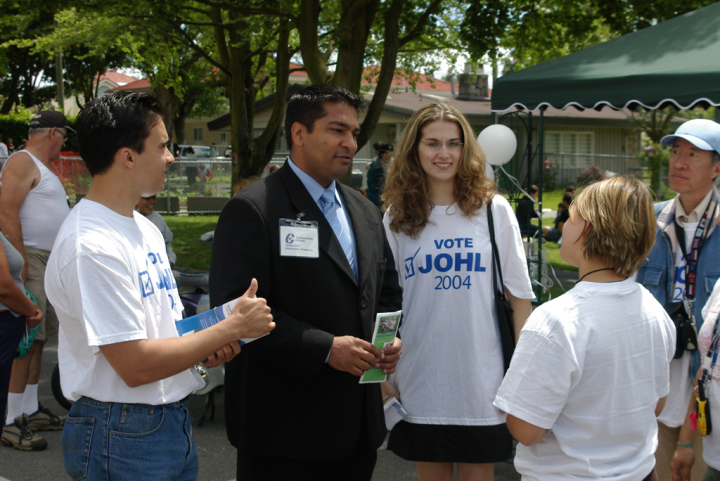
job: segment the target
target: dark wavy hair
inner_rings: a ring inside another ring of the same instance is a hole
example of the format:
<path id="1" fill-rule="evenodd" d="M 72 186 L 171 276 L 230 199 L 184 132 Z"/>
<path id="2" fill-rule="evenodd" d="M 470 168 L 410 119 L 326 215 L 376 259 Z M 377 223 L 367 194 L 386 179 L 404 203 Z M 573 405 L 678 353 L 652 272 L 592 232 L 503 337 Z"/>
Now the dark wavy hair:
<path id="1" fill-rule="evenodd" d="M 390 166 L 383 198 L 384 206 L 391 216 L 390 227 L 396 233 L 404 233 L 414 238 L 418 236 L 428 222 L 429 215 L 433 207 L 430 201 L 426 175 L 420 163 L 418 149 L 424 127 L 432 122 L 443 121 L 455 122 L 459 127 L 464 144 L 455 181 L 455 202 L 463 215 L 470 217 L 481 207 L 491 200 L 495 192 L 495 184 L 485 173 L 486 158 L 476 139 L 468 120 L 456 108 L 444 103 L 435 103 L 426 106 L 415 112 L 404 129 L 395 153 L 395 160 Z"/>
<path id="2" fill-rule="evenodd" d="M 164 110 L 154 97 L 146 93 L 139 93 L 127 91 L 119 91 L 107 93 L 89 102 L 78 115 L 76 126 L 80 154 L 92 176 L 104 173 L 110 169 L 117 151 L 124 147 L 128 147 L 139 153 L 143 152 L 145 142 L 154 126 L 161 120 Z"/>

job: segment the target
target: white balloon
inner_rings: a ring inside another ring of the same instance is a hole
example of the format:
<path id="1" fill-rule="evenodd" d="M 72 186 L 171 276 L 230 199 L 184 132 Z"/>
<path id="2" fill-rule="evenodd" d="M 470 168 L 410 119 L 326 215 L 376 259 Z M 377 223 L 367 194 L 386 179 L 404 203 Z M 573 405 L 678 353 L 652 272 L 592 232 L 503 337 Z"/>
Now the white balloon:
<path id="1" fill-rule="evenodd" d="M 493 181 L 495 180 L 495 175 L 493 167 L 489 162 L 486 162 L 485 171 L 486 175 Z"/>
<path id="2" fill-rule="evenodd" d="M 502 165 L 508 162 L 515 155 L 517 148 L 517 140 L 513 131 L 505 125 L 499 124 L 495 124 L 487 127 L 479 134 L 477 140 L 480 146 L 486 154 L 487 162 L 492 165 Z"/>

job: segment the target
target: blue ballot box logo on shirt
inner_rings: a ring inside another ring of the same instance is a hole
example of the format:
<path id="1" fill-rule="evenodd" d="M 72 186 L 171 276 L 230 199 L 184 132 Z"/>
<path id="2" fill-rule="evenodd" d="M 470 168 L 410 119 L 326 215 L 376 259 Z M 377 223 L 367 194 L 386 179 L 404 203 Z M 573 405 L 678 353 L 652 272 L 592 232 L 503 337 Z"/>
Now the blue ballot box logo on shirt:
<path id="1" fill-rule="evenodd" d="M 458 272 L 486 272 L 486 267 L 481 264 L 481 253 L 473 252 L 444 252 L 433 254 L 426 254 L 418 258 L 417 267 L 414 262 L 423 247 L 419 247 L 413 256 L 404 259 L 405 280 L 415 276 L 417 270 L 420 274 Z M 432 241 L 438 250 L 442 249 L 453 250 L 473 248 L 473 238 L 456 238 L 452 239 L 439 239 Z M 459 276 L 452 277 L 444 276 L 437 276 L 438 282 L 437 290 L 457 289 L 464 287 L 469 289 L 471 285 L 469 276 L 463 278 Z"/>

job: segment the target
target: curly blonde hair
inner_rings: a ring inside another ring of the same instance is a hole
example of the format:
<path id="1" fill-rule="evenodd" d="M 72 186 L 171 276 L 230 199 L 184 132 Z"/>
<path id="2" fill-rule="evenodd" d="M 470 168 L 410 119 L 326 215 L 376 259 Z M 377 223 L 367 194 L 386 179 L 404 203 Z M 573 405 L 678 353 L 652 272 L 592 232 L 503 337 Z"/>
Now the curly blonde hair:
<path id="1" fill-rule="evenodd" d="M 455 202 L 463 215 L 470 217 L 481 207 L 491 200 L 495 192 L 495 184 L 485 173 L 486 157 L 476 140 L 472 128 L 463 114 L 454 107 L 444 103 L 432 103 L 415 112 L 404 129 L 395 153 L 395 160 L 390 166 L 383 196 L 384 209 L 389 209 L 390 227 L 396 234 L 401 232 L 414 238 L 418 236 L 428 222 L 430 212 L 434 206 L 430 201 L 427 177 L 419 161 L 418 144 L 422 137 L 422 131 L 426 125 L 438 121 L 454 122 L 459 126 L 464 144 L 455 180 Z"/>

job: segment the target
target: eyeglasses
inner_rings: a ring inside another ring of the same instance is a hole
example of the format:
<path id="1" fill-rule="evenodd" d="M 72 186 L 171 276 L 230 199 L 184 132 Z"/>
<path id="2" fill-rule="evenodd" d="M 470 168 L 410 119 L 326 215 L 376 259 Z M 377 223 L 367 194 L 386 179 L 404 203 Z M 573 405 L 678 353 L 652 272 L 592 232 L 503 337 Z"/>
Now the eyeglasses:
<path id="1" fill-rule="evenodd" d="M 56 132 L 57 132 L 62 136 L 63 140 L 65 140 L 67 132 L 64 133 L 60 131 L 60 130 L 56 128 Z"/>
<path id="2" fill-rule="evenodd" d="M 463 142 L 455 141 L 442 142 L 438 141 L 421 141 L 419 142 L 426 144 L 430 148 L 434 150 L 440 150 L 443 144 L 447 146 L 448 150 L 458 150 L 462 148 L 464 144 Z"/>

